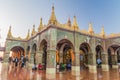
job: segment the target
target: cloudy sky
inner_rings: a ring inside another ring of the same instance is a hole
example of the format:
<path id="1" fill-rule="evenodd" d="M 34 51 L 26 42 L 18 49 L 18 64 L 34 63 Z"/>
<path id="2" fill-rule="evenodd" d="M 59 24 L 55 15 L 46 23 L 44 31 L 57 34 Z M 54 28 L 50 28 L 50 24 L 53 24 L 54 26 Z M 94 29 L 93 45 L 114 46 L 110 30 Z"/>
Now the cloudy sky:
<path id="1" fill-rule="evenodd" d="M 1 31 L 0 31 L 2 39 L 0 41 L 3 42 L 5 41 L 10 24 L 12 27 L 12 32 L 13 36 L 17 37 L 20 36 L 24 38 L 26 36 L 28 29 L 32 30 L 32 27 L 34 23 L 36 27 L 36 32 L 39 25 L 41 16 L 43 19 L 43 24 L 47 24 L 51 13 L 51 8 L 53 4 L 55 8 L 55 13 L 58 21 L 61 23 L 66 23 L 69 16 L 72 22 L 73 20 L 73 16 L 76 15 L 78 24 L 80 29 L 84 29 L 88 30 L 88 23 L 91 22 L 92 22 L 95 33 L 100 33 L 102 25 L 104 25 L 105 30 L 106 34 L 115 33 L 120 33 L 120 0 L 0 0 L 0 27 Z"/>

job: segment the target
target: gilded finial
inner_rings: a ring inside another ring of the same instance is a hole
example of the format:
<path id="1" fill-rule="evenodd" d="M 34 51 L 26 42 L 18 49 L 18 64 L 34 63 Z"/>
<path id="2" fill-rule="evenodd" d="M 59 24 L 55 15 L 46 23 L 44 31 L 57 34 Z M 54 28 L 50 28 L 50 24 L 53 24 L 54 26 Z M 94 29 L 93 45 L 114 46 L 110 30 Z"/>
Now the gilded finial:
<path id="1" fill-rule="evenodd" d="M 30 37 L 30 30 L 28 28 L 28 33 L 26 37 L 27 41 Z"/>
<path id="2" fill-rule="evenodd" d="M 76 16 L 74 16 L 73 25 L 74 28 L 77 29 L 78 29 L 78 24 L 77 23 Z"/>
<path id="3" fill-rule="evenodd" d="M 68 22 L 67 23 L 69 27 L 71 26 L 71 22 L 70 18 L 68 18 Z"/>
<path id="4" fill-rule="evenodd" d="M 103 37 L 105 37 L 105 34 L 104 27 L 103 25 L 101 31 L 100 35 Z"/>
<path id="5" fill-rule="evenodd" d="M 89 34 L 93 34 L 94 32 L 92 27 L 92 23 L 90 21 L 89 25 L 89 29 L 88 30 Z"/>
<path id="6" fill-rule="evenodd" d="M 39 33 L 43 27 L 42 21 L 42 17 L 40 20 L 40 24 L 38 30 Z"/>
<path id="7" fill-rule="evenodd" d="M 9 30 L 7 36 L 7 38 L 12 38 L 13 37 L 11 31 L 11 27 L 10 25 Z"/>
<path id="8" fill-rule="evenodd" d="M 32 36 L 36 34 L 35 27 L 35 25 L 33 25 L 33 27 L 31 35 Z"/>
<path id="9" fill-rule="evenodd" d="M 54 24 L 54 26 L 57 22 L 54 10 L 54 6 L 52 6 L 52 11 L 51 16 L 49 20 L 49 24 Z"/>
<path id="10" fill-rule="evenodd" d="M 54 14 L 54 6 L 52 6 L 52 11 Z"/>

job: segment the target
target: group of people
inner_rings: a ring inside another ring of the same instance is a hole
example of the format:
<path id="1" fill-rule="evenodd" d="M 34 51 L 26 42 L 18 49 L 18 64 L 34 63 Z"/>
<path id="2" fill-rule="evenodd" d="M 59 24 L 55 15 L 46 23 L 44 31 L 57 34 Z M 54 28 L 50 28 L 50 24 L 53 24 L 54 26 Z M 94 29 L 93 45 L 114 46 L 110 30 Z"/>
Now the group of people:
<path id="1" fill-rule="evenodd" d="M 67 71 L 71 70 L 71 64 L 69 63 L 66 64 L 62 63 L 58 64 L 58 62 L 56 68 L 58 71 L 63 71 L 67 70 Z M 35 64 L 33 65 L 32 70 L 43 70 L 44 68 L 44 66 L 40 63 L 39 62 L 38 66 Z"/>
<path id="2" fill-rule="evenodd" d="M 71 70 L 71 64 L 69 63 L 65 64 L 63 63 L 59 63 L 61 64 L 57 64 L 57 70 L 62 71 L 68 70 L 66 71 Z"/>
<path id="3" fill-rule="evenodd" d="M 43 65 L 40 63 L 39 63 L 37 68 L 36 64 L 33 65 L 32 70 L 38 70 L 36 69 L 41 70 L 43 70 Z"/>
<path id="4" fill-rule="evenodd" d="M 18 67 L 18 66 L 22 68 L 26 65 L 26 58 L 22 55 L 21 54 L 20 58 L 16 57 L 9 57 L 9 61 L 10 65 L 13 65 L 13 67 Z"/>

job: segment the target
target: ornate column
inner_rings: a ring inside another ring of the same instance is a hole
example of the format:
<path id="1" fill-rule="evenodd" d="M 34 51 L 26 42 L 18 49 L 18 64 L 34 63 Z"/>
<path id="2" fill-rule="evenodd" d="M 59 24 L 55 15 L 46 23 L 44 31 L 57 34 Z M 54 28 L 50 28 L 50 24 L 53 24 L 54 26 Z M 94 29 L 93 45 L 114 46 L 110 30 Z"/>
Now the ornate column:
<path id="1" fill-rule="evenodd" d="M 96 47 L 96 42 L 94 41 L 96 41 L 94 37 L 91 36 L 90 42 L 89 42 L 91 50 L 88 52 L 88 60 L 89 72 L 93 73 L 97 73 L 97 69 L 96 60 L 96 49 L 95 51 Z"/>
<path id="2" fill-rule="evenodd" d="M 118 70 L 117 59 L 117 55 L 116 52 L 113 56 L 112 54 L 112 66 L 113 68 L 117 68 Z"/>
<path id="3" fill-rule="evenodd" d="M 26 56 L 26 57 L 28 60 L 29 63 L 30 59 L 30 52 L 29 50 Z"/>
<path id="4" fill-rule="evenodd" d="M 80 55 L 78 51 L 76 51 L 75 54 L 75 58 L 73 63 L 72 64 L 72 75 L 79 76 L 80 76 L 80 58 L 79 57 Z"/>
<path id="5" fill-rule="evenodd" d="M 89 72 L 93 73 L 97 73 L 96 58 L 96 54 L 95 54 L 91 52 L 89 53 L 88 54 L 88 60 Z"/>
<path id="6" fill-rule="evenodd" d="M 105 71 L 109 71 L 108 58 L 108 54 L 106 49 L 102 54 L 102 70 Z"/>
<path id="7" fill-rule="evenodd" d="M 102 53 L 102 70 L 105 71 L 109 71 L 108 58 L 108 51 L 107 44 L 106 40 L 103 40 L 103 49 L 104 51 Z"/>
<path id="8" fill-rule="evenodd" d="M 48 33 L 49 38 L 48 36 L 47 49 L 47 61 L 46 74 L 46 78 L 51 79 L 55 79 L 56 75 L 56 49 L 57 39 L 56 41 L 57 37 L 56 29 L 51 28 L 52 29 L 48 29 L 51 30 L 49 32 L 51 33 Z"/>
<path id="9" fill-rule="evenodd" d="M 50 47 L 47 51 L 47 62 L 46 73 L 46 77 L 49 79 L 55 79 L 56 75 L 56 50 L 51 48 Z"/>
<path id="10" fill-rule="evenodd" d="M 47 66 L 46 73 L 51 73 L 55 74 L 56 72 L 56 50 L 52 50 L 50 49 L 48 50 L 47 51 Z"/>
<path id="11" fill-rule="evenodd" d="M 80 57 L 79 48 L 80 44 L 79 46 L 79 41 L 78 37 L 79 35 L 75 33 L 77 32 L 74 32 L 74 37 L 73 35 L 74 39 L 74 50 L 73 51 L 74 61 L 72 61 L 72 75 L 76 76 L 80 76 Z"/>
<path id="12" fill-rule="evenodd" d="M 36 62 L 37 64 L 42 63 L 42 51 L 37 51 L 36 54 Z"/>
<path id="13" fill-rule="evenodd" d="M 3 62 L 8 62 L 9 60 L 9 53 L 4 53 L 3 60 Z"/>
<path id="14" fill-rule="evenodd" d="M 29 59 L 30 66 L 33 66 L 34 62 L 34 50 L 33 52 L 30 48 L 30 61 Z"/>

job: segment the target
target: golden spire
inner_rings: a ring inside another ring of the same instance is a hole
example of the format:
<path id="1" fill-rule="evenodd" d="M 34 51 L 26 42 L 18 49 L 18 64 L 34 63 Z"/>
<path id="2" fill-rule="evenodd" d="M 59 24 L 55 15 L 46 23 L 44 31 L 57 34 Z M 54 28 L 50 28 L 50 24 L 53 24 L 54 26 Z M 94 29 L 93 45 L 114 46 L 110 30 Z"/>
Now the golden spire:
<path id="1" fill-rule="evenodd" d="M 31 35 L 32 36 L 36 34 L 35 27 L 35 25 L 33 25 L 33 27 Z"/>
<path id="2" fill-rule="evenodd" d="M 103 25 L 101 31 L 100 35 L 103 37 L 105 37 L 104 27 Z"/>
<path id="3" fill-rule="evenodd" d="M 88 30 L 89 34 L 93 34 L 94 32 L 92 27 L 92 23 L 90 21 L 89 25 L 89 29 Z"/>
<path id="4" fill-rule="evenodd" d="M 12 38 L 13 37 L 11 31 L 11 27 L 10 25 L 9 30 L 7 36 L 7 38 Z"/>
<path id="5" fill-rule="evenodd" d="M 78 29 L 78 25 L 76 20 L 76 16 L 74 16 L 73 25 L 74 28 L 77 29 Z"/>
<path id="6" fill-rule="evenodd" d="M 71 22 L 70 18 L 68 18 L 68 22 L 67 23 L 69 27 L 71 26 Z"/>
<path id="7" fill-rule="evenodd" d="M 54 26 L 57 22 L 54 10 L 54 6 L 52 6 L 52 11 L 51 16 L 49 20 L 49 24 L 54 24 Z"/>
<path id="8" fill-rule="evenodd" d="M 39 33 L 43 27 L 42 21 L 42 17 L 40 20 L 40 24 L 38 30 Z"/>
<path id="9" fill-rule="evenodd" d="M 28 33 L 26 37 L 27 41 L 30 37 L 30 30 L 28 30 Z"/>

